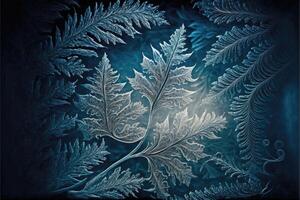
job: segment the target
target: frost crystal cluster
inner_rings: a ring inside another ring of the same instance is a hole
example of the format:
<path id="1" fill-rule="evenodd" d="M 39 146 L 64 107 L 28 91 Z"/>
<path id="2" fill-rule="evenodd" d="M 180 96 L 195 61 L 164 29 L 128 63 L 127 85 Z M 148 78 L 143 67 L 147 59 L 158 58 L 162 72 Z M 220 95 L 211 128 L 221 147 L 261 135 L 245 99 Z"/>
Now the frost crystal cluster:
<path id="1" fill-rule="evenodd" d="M 208 199 L 241 198 L 267 194 L 272 190 L 269 166 L 283 160 L 285 156 L 282 142 L 270 140 L 268 131 L 270 114 L 269 105 L 278 87 L 281 74 L 295 62 L 290 43 L 282 39 L 285 30 L 269 9 L 262 9 L 258 1 L 212 0 L 193 1 L 195 13 L 198 7 L 203 15 L 201 19 L 174 26 L 168 19 L 166 13 L 150 3 L 131 0 L 116 1 L 107 5 L 97 2 L 81 10 L 77 1 L 67 0 L 53 5 L 56 9 L 55 13 L 66 12 L 65 22 L 48 29 L 47 34 L 31 52 L 36 57 L 28 62 L 32 67 L 32 78 L 30 84 L 30 106 L 27 125 L 36 136 L 31 140 L 36 146 L 37 169 L 44 168 L 42 184 L 47 186 L 41 193 L 55 195 L 66 195 L 73 198 L 121 199 L 129 197 L 152 197 L 162 199 L 182 199 L 189 200 Z M 140 63 L 126 68 L 132 74 L 125 76 L 114 63 L 111 49 L 121 46 L 150 30 L 158 27 L 162 29 L 173 29 L 168 40 L 146 45 L 149 50 L 139 54 Z M 178 12 L 183 21 L 189 19 L 189 14 Z M 52 23 L 51 18 L 44 17 Z"/>

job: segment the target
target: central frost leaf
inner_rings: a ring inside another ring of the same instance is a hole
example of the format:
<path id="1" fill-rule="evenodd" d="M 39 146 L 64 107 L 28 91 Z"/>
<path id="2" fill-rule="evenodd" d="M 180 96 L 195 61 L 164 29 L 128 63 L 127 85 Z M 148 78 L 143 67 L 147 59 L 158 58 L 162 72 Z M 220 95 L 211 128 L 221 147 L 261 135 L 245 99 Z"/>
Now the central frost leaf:
<path id="1" fill-rule="evenodd" d="M 134 70 L 135 76 L 134 78 L 128 78 L 133 88 L 138 91 L 149 100 L 151 106 L 151 110 L 156 110 L 159 108 L 166 108 L 171 109 L 176 107 L 179 108 L 183 108 L 193 101 L 192 100 L 191 95 L 194 93 L 184 88 L 184 85 L 195 80 L 192 77 L 192 71 L 194 67 L 187 67 L 183 65 L 190 57 L 193 53 L 186 53 L 185 42 L 186 39 L 185 34 L 186 30 L 183 24 L 181 28 L 177 29 L 170 37 L 169 43 L 165 42 L 160 44 L 162 53 L 153 47 L 151 46 L 153 54 L 153 59 L 150 59 L 143 55 L 143 61 L 141 64 L 147 77 L 144 74 Z"/>

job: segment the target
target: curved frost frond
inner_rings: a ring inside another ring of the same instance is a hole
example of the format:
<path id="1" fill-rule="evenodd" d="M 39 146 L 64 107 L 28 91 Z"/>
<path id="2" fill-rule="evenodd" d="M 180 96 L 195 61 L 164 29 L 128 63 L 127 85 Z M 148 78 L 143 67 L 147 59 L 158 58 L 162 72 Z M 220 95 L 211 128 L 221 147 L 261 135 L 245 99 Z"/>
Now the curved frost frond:
<path id="1" fill-rule="evenodd" d="M 205 66 L 210 66 L 210 65 L 214 66 L 215 64 L 222 63 L 224 64 L 234 62 L 239 60 L 240 58 L 251 45 L 257 44 L 262 41 L 264 36 L 269 29 L 257 26 L 252 26 L 246 25 L 242 28 L 235 27 L 234 25 L 230 31 L 226 31 L 224 35 L 218 36 L 218 40 L 212 45 L 212 49 L 207 52 L 206 56 L 203 60 L 205 61 Z"/>
<path id="2" fill-rule="evenodd" d="M 251 175 L 246 171 L 242 169 L 233 161 L 228 161 L 223 158 L 222 157 L 222 156 L 217 155 L 220 153 L 216 153 L 218 154 L 212 156 L 208 156 L 209 158 L 206 162 L 205 160 L 205 164 L 209 162 L 212 162 L 219 166 L 220 166 L 221 170 L 223 170 L 225 175 L 228 176 L 232 177 L 231 178 L 235 177 L 240 178 L 250 177 Z M 201 171 L 203 167 L 203 165 L 200 170 Z"/>
<path id="3" fill-rule="evenodd" d="M 260 83 L 252 84 L 245 85 L 246 89 L 245 94 L 234 98 L 234 100 L 230 106 L 231 112 L 237 124 L 236 130 L 237 134 L 237 141 L 241 150 L 242 159 L 246 160 L 248 164 L 262 164 L 262 160 L 265 154 L 265 150 L 263 145 L 263 141 L 266 137 L 265 133 L 265 129 L 267 125 L 266 120 L 266 112 L 265 107 L 269 101 L 270 97 L 273 93 L 275 89 L 270 79 L 268 79 Z"/>
<path id="4" fill-rule="evenodd" d="M 269 102 L 275 90 L 275 84 L 272 79 L 286 66 L 289 64 L 289 57 L 284 53 L 278 54 L 281 48 L 278 47 L 277 51 L 273 51 L 271 56 L 263 62 L 256 66 L 255 70 L 251 70 L 248 74 L 250 84 L 244 84 L 245 89 L 244 94 L 235 97 L 230 106 L 231 112 L 237 124 L 236 130 L 237 134 L 237 141 L 241 149 L 240 153 L 243 155 L 243 159 L 247 161 L 248 164 L 254 163 L 260 165 L 266 152 L 263 146 L 263 141 L 266 137 L 265 133 L 265 129 L 267 125 L 267 113 L 266 106 Z"/>
<path id="5" fill-rule="evenodd" d="M 128 169 L 125 171 L 121 171 L 121 170 L 120 166 L 114 170 L 114 172 L 107 177 L 103 178 L 100 182 L 93 183 L 92 185 L 87 184 L 82 190 L 74 192 L 70 192 L 77 197 L 82 198 L 90 198 L 113 199 L 124 199 L 124 198 L 132 196 L 136 198 L 135 192 L 136 194 L 142 187 L 145 178 L 141 178 L 139 174 L 132 174 L 130 170 Z"/>
<path id="6" fill-rule="evenodd" d="M 58 190 L 64 187 L 69 187 L 78 183 L 83 179 L 83 177 L 92 173 L 90 170 L 91 166 L 98 165 L 107 159 L 104 157 L 110 153 L 106 151 L 107 145 L 106 147 L 105 143 L 103 139 L 100 146 L 98 146 L 97 143 L 89 144 L 85 144 L 84 141 L 81 145 L 77 139 L 74 144 L 69 143 L 69 146 L 65 145 L 63 149 L 60 140 L 57 145 L 50 155 L 51 155 L 50 170 L 48 176 L 49 176 L 48 185 L 49 190 L 52 191 Z"/>
<path id="7" fill-rule="evenodd" d="M 143 152 L 143 156 L 147 158 L 151 175 L 150 179 L 159 197 L 163 197 L 169 194 L 167 193 L 168 185 L 166 181 L 167 176 L 171 178 L 173 184 L 176 184 L 176 179 L 182 184 L 189 186 L 191 180 L 194 176 L 190 167 L 187 162 L 181 160 L 183 160 L 196 162 L 206 156 L 203 152 L 204 146 L 199 142 L 202 138 L 215 139 L 219 138 L 215 134 L 225 128 L 226 119 L 222 116 L 218 116 L 213 113 L 204 113 L 200 118 L 196 115 L 189 117 L 188 113 L 186 109 L 176 114 L 172 122 L 171 123 L 168 116 L 162 123 L 157 123 L 154 130 L 154 135 L 153 139 L 148 146 Z M 160 172 L 162 166 L 167 174 Z"/>
<path id="8" fill-rule="evenodd" d="M 268 188 L 267 187 L 263 187 L 262 183 L 258 181 L 254 181 L 249 179 L 247 182 L 243 182 L 227 183 L 228 182 L 222 183 L 218 183 L 220 184 L 216 186 L 214 185 L 209 186 L 211 187 L 206 187 L 202 190 L 197 190 L 188 194 L 185 195 L 185 199 L 188 200 L 215 200 L 227 198 L 245 198 L 258 195 L 262 195 Z"/>
<path id="9" fill-rule="evenodd" d="M 212 86 L 208 94 L 203 101 L 212 101 L 217 100 L 226 95 L 232 97 L 237 91 L 241 90 L 243 86 L 247 80 L 255 79 L 257 75 L 256 71 L 260 71 L 264 68 L 268 69 L 268 65 L 272 62 L 273 57 L 273 53 L 274 47 L 272 43 L 266 41 L 257 47 L 250 48 L 252 49 L 247 55 L 247 57 L 243 60 L 242 65 L 236 65 L 231 68 L 226 69 L 224 74 L 218 78 L 218 80 L 212 83 Z"/>
<path id="10" fill-rule="evenodd" d="M 129 78 L 129 82 L 134 89 L 138 91 L 149 100 L 152 110 L 164 107 L 165 108 L 184 107 L 192 101 L 191 94 L 194 93 L 182 87 L 187 83 L 195 80 L 192 77 L 192 71 L 194 67 L 187 67 L 182 64 L 189 59 L 192 53 L 186 53 L 185 42 L 186 38 L 184 34 L 186 31 L 184 25 L 183 25 L 178 29 L 170 37 L 169 43 L 165 42 L 160 44 L 162 53 L 153 47 L 152 46 L 153 58 L 152 60 L 143 55 L 143 61 L 141 64 L 146 73 L 147 77 L 134 69 L 135 77 L 133 78 Z"/>
<path id="11" fill-rule="evenodd" d="M 203 11 L 205 16 L 211 21 L 217 24 L 236 22 L 240 22 L 244 21 L 246 23 L 252 22 L 253 23 L 260 23 L 269 21 L 271 17 L 262 10 L 260 5 L 257 5 L 257 2 L 253 1 L 237 0 L 203 0 L 202 2 L 196 1 L 196 6 L 200 7 Z"/>
<path id="12" fill-rule="evenodd" d="M 89 77 L 88 79 L 89 83 L 82 86 L 90 90 L 90 93 L 85 95 L 79 95 L 79 101 L 75 104 L 82 110 L 86 112 L 89 116 L 82 119 L 82 124 L 87 128 L 89 133 L 94 136 L 109 136 L 121 142 L 132 143 L 141 139 L 145 135 L 145 130 L 137 121 L 146 111 L 146 109 L 141 102 L 131 102 L 131 91 L 123 93 L 122 92 L 125 83 L 118 83 L 119 75 L 111 66 L 105 53 L 96 69 L 96 73 L 94 77 Z"/>
<path id="13" fill-rule="evenodd" d="M 74 16 L 69 16 L 67 21 L 65 23 L 63 30 L 56 28 L 55 37 L 50 37 L 50 39 L 41 44 L 42 51 L 40 56 L 41 61 L 53 70 L 45 73 L 63 73 L 68 76 L 73 75 L 80 75 L 86 70 L 82 64 L 81 60 L 76 58 L 78 56 L 84 56 L 88 57 L 95 56 L 97 57 L 96 48 L 102 47 L 106 44 L 126 43 L 120 37 L 125 34 L 134 38 L 134 35 L 139 33 L 134 26 L 134 25 L 140 28 L 143 26 L 151 29 L 151 24 L 156 25 L 168 24 L 164 17 L 162 12 L 158 11 L 157 7 L 147 3 L 134 2 L 131 0 L 126 0 L 121 5 L 120 0 L 113 4 L 110 4 L 107 9 L 104 9 L 104 5 L 101 3 L 97 3 L 93 9 L 89 7 L 82 16 L 79 15 L 75 12 Z M 69 62 L 73 62 L 72 66 Z"/>

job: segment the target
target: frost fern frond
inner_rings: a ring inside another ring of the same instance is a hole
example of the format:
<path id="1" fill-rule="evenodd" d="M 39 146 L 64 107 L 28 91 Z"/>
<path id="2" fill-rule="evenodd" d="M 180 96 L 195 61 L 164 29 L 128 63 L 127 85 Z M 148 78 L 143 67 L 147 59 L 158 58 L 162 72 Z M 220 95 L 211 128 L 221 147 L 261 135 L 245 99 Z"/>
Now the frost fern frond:
<path id="1" fill-rule="evenodd" d="M 159 198 L 162 198 L 168 195 L 167 188 L 168 190 L 168 185 L 166 181 L 166 177 L 170 177 L 174 186 L 176 183 L 176 179 L 182 184 L 189 186 L 191 180 L 194 176 L 190 167 L 187 162 L 181 160 L 183 160 L 196 162 L 205 156 L 203 150 L 204 146 L 198 142 L 203 138 L 214 139 L 220 138 L 215 135 L 225 127 L 226 119 L 222 116 L 218 116 L 214 113 L 204 113 L 200 118 L 196 115 L 189 117 L 188 115 L 187 108 L 183 111 L 177 113 L 171 123 L 168 116 L 162 123 L 157 123 L 155 127 L 153 140 L 145 150 L 144 149 L 143 156 L 148 159 L 149 167 L 149 171 L 151 174 L 150 180 L 154 187 L 153 189 L 157 192 Z M 167 174 L 160 172 L 162 166 Z"/>
<path id="2" fill-rule="evenodd" d="M 205 66 L 210 66 L 210 65 L 214 66 L 216 64 L 221 63 L 225 64 L 226 63 L 231 63 L 237 61 L 245 52 L 250 47 L 255 44 L 261 42 L 268 29 L 263 27 L 246 25 L 242 28 L 235 27 L 234 25 L 230 31 L 226 31 L 224 35 L 218 36 L 218 40 L 212 45 L 212 49 L 207 52 L 206 56 L 203 60 L 205 61 Z"/>
<path id="3" fill-rule="evenodd" d="M 218 153 L 215 155 L 211 156 L 210 155 L 208 160 L 206 160 L 204 164 L 206 164 L 209 162 L 213 162 L 217 165 L 221 167 L 221 170 L 223 170 L 225 175 L 228 176 L 232 177 L 231 178 L 235 177 L 240 178 L 249 177 L 250 175 L 248 172 L 240 168 L 237 164 L 232 161 L 228 161 L 218 155 L 220 154 Z M 203 167 L 203 165 L 200 170 L 201 171 Z"/>
<path id="4" fill-rule="evenodd" d="M 272 43 L 264 41 L 266 42 L 262 43 L 257 47 L 253 47 L 249 53 L 248 51 L 247 57 L 243 61 L 241 65 L 236 65 L 231 68 L 226 69 L 224 74 L 218 78 L 218 80 L 212 83 L 212 86 L 208 94 L 203 101 L 205 102 L 218 100 L 225 95 L 232 97 L 237 91 L 241 90 L 246 81 L 255 78 L 254 73 L 256 71 L 261 71 L 261 68 L 268 68 L 268 66 L 272 61 L 274 47 Z"/>
<path id="5" fill-rule="evenodd" d="M 90 93 L 85 95 L 79 95 L 79 101 L 75 103 L 81 110 L 86 112 L 89 116 L 82 119 L 82 123 L 87 129 L 92 136 L 109 136 L 121 142 L 132 143 L 138 141 L 144 136 L 145 130 L 137 120 L 140 117 L 146 112 L 146 109 L 141 102 L 131 102 L 131 95 L 132 91 L 122 93 L 125 83 L 118 83 L 119 75 L 111 66 L 108 58 L 105 53 L 96 69 L 96 73 L 94 77 L 89 77 L 88 79 L 89 83 L 82 85 L 90 91 Z"/>
<path id="6" fill-rule="evenodd" d="M 257 2 L 253 1 L 237 0 L 204 0 L 201 2 L 197 1 L 195 5 L 199 7 L 203 10 L 205 16 L 211 21 L 217 24 L 221 24 L 225 23 L 227 24 L 233 22 L 240 22 L 244 21 L 246 23 L 260 23 L 269 21 L 271 17 L 262 10 L 260 5 L 257 5 Z"/>
<path id="7" fill-rule="evenodd" d="M 130 0 L 123 2 L 121 5 L 120 0 L 113 4 L 110 4 L 105 11 L 103 3 L 96 4 L 94 8 L 89 7 L 81 17 L 75 12 L 74 16 L 69 16 L 64 26 L 63 30 L 56 28 L 55 37 L 51 37 L 46 42 L 42 43 L 42 53 L 41 58 L 42 62 L 48 66 L 53 70 L 52 73 L 63 73 L 68 76 L 72 75 L 80 75 L 86 70 L 79 59 L 76 59 L 77 56 L 84 56 L 88 57 L 95 56 L 97 57 L 96 48 L 103 47 L 104 43 L 107 44 L 125 43 L 121 37 L 124 33 L 132 37 L 136 34 L 139 33 L 134 26 L 141 28 L 142 26 L 150 28 L 150 24 L 157 25 L 167 24 L 167 23 L 163 16 L 163 12 L 158 11 L 157 7 L 146 3 L 134 2 Z M 70 59 L 73 63 L 76 62 L 76 67 L 69 64 Z"/>
<path id="8" fill-rule="evenodd" d="M 183 25 L 171 35 L 169 43 L 165 42 L 161 43 L 162 54 L 152 46 L 153 59 L 150 59 L 143 55 L 143 61 L 141 64 L 146 73 L 147 77 L 134 69 L 135 77 L 128 79 L 132 87 L 146 97 L 150 103 L 151 107 L 151 110 L 156 110 L 159 108 L 172 108 L 177 107 L 181 108 L 192 102 L 191 94 L 194 93 L 182 87 L 189 82 L 194 81 L 192 77 L 192 71 L 194 67 L 187 67 L 182 64 L 190 58 L 191 53 L 186 53 L 185 42 L 186 39 L 185 34 L 186 31 L 184 25 Z"/>
<path id="9" fill-rule="evenodd" d="M 240 152 L 244 159 L 248 164 L 252 163 L 260 165 L 265 154 L 263 146 L 263 141 L 266 137 L 264 132 L 267 125 L 267 113 L 266 106 L 270 100 L 276 88 L 272 78 L 277 76 L 279 72 L 289 65 L 289 56 L 287 56 L 283 53 L 279 54 L 281 47 L 277 47 L 268 58 L 263 61 L 261 65 L 257 65 L 255 70 L 251 70 L 248 74 L 250 83 L 244 85 L 245 89 L 244 94 L 236 97 L 234 99 L 230 106 L 231 112 L 237 124 L 236 130 L 237 134 L 237 141 L 241 150 Z"/>
<path id="10" fill-rule="evenodd" d="M 77 139 L 73 144 L 65 145 L 63 149 L 60 140 L 54 150 L 50 153 L 52 158 L 50 163 L 51 169 L 49 174 L 48 187 L 50 191 L 60 190 L 61 188 L 71 186 L 79 182 L 83 177 L 92 173 L 92 171 L 90 171 L 91 167 L 99 164 L 106 160 L 105 156 L 110 153 L 106 151 L 107 145 L 106 147 L 105 143 L 103 139 L 99 147 L 96 143 L 90 144 L 86 144 L 83 142 L 81 146 Z"/>
<path id="11" fill-rule="evenodd" d="M 234 98 L 234 100 L 230 106 L 231 112 L 237 124 L 236 130 L 237 134 L 237 141 L 241 150 L 240 151 L 243 160 L 246 160 L 247 164 L 252 164 L 252 163 L 260 165 L 263 158 L 265 154 L 265 150 L 263 146 L 263 141 L 266 137 L 264 132 L 267 124 L 266 121 L 266 111 L 265 107 L 267 104 L 275 89 L 275 88 L 270 79 L 266 79 L 266 80 L 260 83 L 249 84 L 245 85 L 246 89 L 245 94 Z"/>
<path id="12" fill-rule="evenodd" d="M 125 171 L 121 171 L 121 170 L 120 166 L 114 170 L 112 174 L 107 177 L 103 178 L 100 182 L 93 183 L 92 185 L 87 184 L 82 190 L 78 191 L 70 192 L 77 197 L 93 198 L 110 199 L 123 199 L 131 196 L 136 197 L 135 193 L 137 193 L 142 187 L 145 178 L 141 178 L 139 174 L 132 174 L 130 170 L 128 169 Z"/>
<path id="13" fill-rule="evenodd" d="M 197 190 L 195 191 L 185 195 L 185 199 L 188 200 L 215 200 L 227 198 L 245 198 L 257 195 L 262 195 L 267 190 L 267 186 L 263 187 L 262 183 L 257 181 L 248 180 L 247 182 L 243 182 L 227 183 L 228 182 L 221 183 L 220 182 L 218 186 L 211 185 L 210 187 L 206 188 L 206 187 L 202 190 Z"/>

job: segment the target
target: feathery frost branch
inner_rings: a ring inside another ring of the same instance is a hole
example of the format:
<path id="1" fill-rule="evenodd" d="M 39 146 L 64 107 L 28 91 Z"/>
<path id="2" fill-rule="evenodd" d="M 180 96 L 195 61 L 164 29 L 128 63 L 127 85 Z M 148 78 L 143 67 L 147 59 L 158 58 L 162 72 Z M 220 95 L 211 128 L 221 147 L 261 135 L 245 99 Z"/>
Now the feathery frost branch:
<path id="1" fill-rule="evenodd" d="M 220 63 L 226 64 L 224 63 L 231 63 L 239 60 L 241 56 L 245 54 L 245 53 L 251 45 L 257 44 L 262 41 L 265 35 L 268 31 L 268 28 L 261 27 L 257 26 L 252 26 L 246 25 L 242 28 L 240 28 L 235 26 L 234 25 L 230 31 L 226 31 L 224 35 L 218 36 L 218 40 L 213 44 L 211 49 L 207 52 L 206 56 L 203 60 L 205 61 L 205 66 L 214 65 Z"/>
<path id="2" fill-rule="evenodd" d="M 136 197 L 135 193 L 137 193 L 142 187 L 144 180 L 144 178 L 140 178 L 140 174 L 132 174 L 130 170 L 128 169 L 125 171 L 121 171 L 121 167 L 117 167 L 112 173 L 112 174 L 107 177 L 103 178 L 100 182 L 91 184 L 93 185 L 87 184 L 82 190 L 78 191 L 71 191 L 70 193 L 76 197 L 83 198 L 81 197 L 90 198 L 100 198 L 119 199 L 123 199 L 130 196 Z"/>
<path id="3" fill-rule="evenodd" d="M 254 23 L 260 23 L 269 21 L 272 17 L 263 11 L 257 1 L 234 0 L 202 0 L 202 2 L 196 0 L 195 6 L 199 7 L 204 12 L 203 14 L 211 21 L 217 24 L 237 22 Z"/>
<path id="4" fill-rule="evenodd" d="M 171 123 L 168 116 L 162 123 L 157 123 L 154 130 L 153 140 L 143 152 L 143 156 L 147 159 L 149 164 L 150 180 L 159 198 L 163 198 L 169 196 L 168 191 L 169 186 L 167 181 L 167 177 L 170 177 L 174 186 L 176 183 L 176 179 L 182 184 L 189 186 L 191 180 L 194 176 L 190 167 L 187 162 L 181 161 L 183 160 L 196 162 L 206 156 L 203 151 L 204 146 L 199 141 L 204 138 L 213 139 L 219 138 L 214 134 L 225 128 L 226 119 L 222 116 L 217 116 L 213 113 L 203 113 L 200 118 L 196 115 L 189 117 L 186 109 L 177 113 Z M 164 174 L 161 170 L 162 166 L 168 174 Z"/>
<path id="5" fill-rule="evenodd" d="M 103 139 L 100 146 L 95 143 L 91 144 L 87 144 L 83 142 L 81 145 L 77 139 L 73 144 L 65 145 L 63 149 L 60 140 L 54 150 L 50 152 L 52 159 L 50 164 L 51 166 L 50 171 L 48 175 L 49 178 L 48 183 L 48 187 L 50 191 L 60 190 L 61 188 L 70 186 L 75 185 L 83 179 L 83 177 L 92 173 L 90 170 L 92 166 L 98 165 L 107 159 L 104 157 L 110 153 L 106 151 L 107 145 L 106 147 L 105 143 Z"/>
<path id="6" fill-rule="evenodd" d="M 218 78 L 218 80 L 212 83 L 212 86 L 208 94 L 203 101 L 212 101 L 217 100 L 227 95 L 231 97 L 243 88 L 244 84 L 248 81 L 252 79 L 256 79 L 259 74 L 254 72 L 260 69 L 265 68 L 267 69 L 270 64 L 272 63 L 274 46 L 271 42 L 264 41 L 263 43 L 260 43 L 258 47 L 253 47 L 249 52 L 246 57 L 243 61 L 241 65 L 236 65 L 231 68 L 226 69 L 224 74 Z"/>
<path id="7" fill-rule="evenodd" d="M 134 37 L 134 35 L 139 33 L 134 26 L 151 28 L 151 24 L 158 25 L 167 24 L 167 21 L 164 19 L 163 12 L 158 11 L 158 7 L 146 3 L 134 2 L 131 0 L 125 1 L 121 4 L 119 0 L 113 4 L 110 4 L 107 9 L 104 9 L 104 5 L 101 3 L 97 3 L 94 8 L 88 7 L 84 14 L 81 16 L 75 12 L 73 16 L 69 16 L 62 30 L 57 27 L 55 33 L 55 37 L 51 37 L 41 44 L 40 63 L 47 66 L 47 71 L 44 73 L 51 74 L 56 73 L 60 74 L 62 73 L 68 76 L 73 75 L 81 76 L 83 72 L 87 70 L 82 63 L 78 56 L 84 56 L 88 57 L 95 56 L 97 57 L 96 48 L 100 48 L 104 47 L 104 43 L 108 44 L 125 43 L 121 37 L 124 34 Z"/>
<path id="8" fill-rule="evenodd" d="M 243 198 L 250 197 L 256 195 L 262 195 L 268 192 L 268 186 L 267 184 L 264 188 L 261 182 L 249 180 L 250 181 L 245 182 L 227 183 L 228 182 L 222 183 L 224 184 L 220 183 L 218 184 L 220 185 L 216 186 L 213 185 L 207 188 L 206 187 L 201 191 L 202 190 L 197 190 L 188 194 L 185 195 L 185 199 L 188 200 L 215 200 L 227 198 Z"/>

